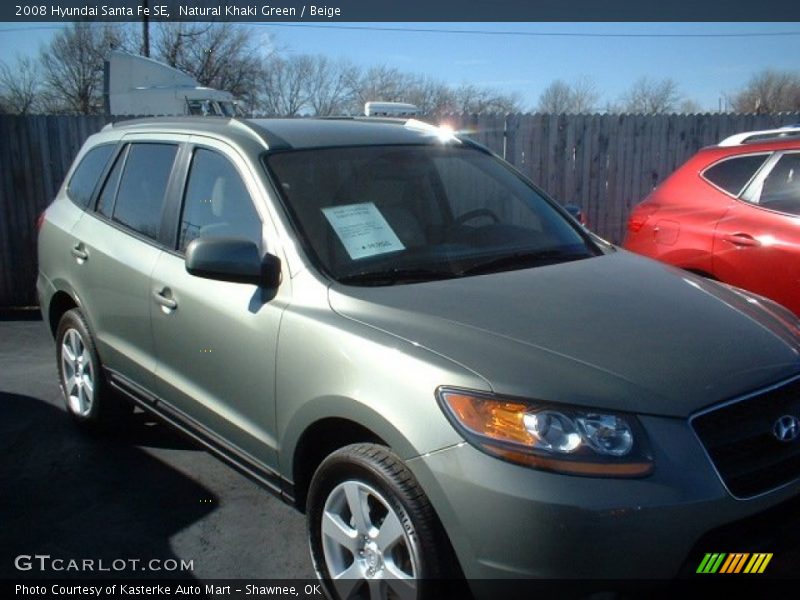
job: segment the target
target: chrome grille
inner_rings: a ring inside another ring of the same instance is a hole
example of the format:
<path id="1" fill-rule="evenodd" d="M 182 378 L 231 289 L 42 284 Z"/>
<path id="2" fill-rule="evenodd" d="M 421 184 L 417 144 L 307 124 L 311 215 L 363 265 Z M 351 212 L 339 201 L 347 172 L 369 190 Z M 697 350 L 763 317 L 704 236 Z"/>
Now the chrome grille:
<path id="1" fill-rule="evenodd" d="M 752 497 L 784 485 L 800 477 L 800 437 L 790 441 L 779 441 L 772 432 L 777 420 L 786 415 L 790 415 L 800 419 L 800 377 L 785 384 L 702 413 L 692 418 L 691 423 L 727 488 L 735 496 L 741 498 Z"/>

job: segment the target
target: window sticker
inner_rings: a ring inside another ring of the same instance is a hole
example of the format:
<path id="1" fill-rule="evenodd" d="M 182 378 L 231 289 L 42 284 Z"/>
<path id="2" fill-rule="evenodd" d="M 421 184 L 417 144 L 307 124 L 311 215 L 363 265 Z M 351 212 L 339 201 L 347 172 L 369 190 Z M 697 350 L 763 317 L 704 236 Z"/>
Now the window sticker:
<path id="1" fill-rule="evenodd" d="M 376 206 L 371 202 L 328 207 L 321 209 L 344 246 L 351 259 L 355 260 L 386 253 L 404 250 L 404 246 Z"/>

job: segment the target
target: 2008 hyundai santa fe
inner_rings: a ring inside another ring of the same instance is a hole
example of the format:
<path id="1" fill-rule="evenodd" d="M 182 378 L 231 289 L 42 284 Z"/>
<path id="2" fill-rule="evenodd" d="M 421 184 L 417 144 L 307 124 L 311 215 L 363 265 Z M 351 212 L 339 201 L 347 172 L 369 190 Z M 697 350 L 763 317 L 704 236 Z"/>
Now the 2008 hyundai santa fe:
<path id="1" fill-rule="evenodd" d="M 661 578 L 679 573 L 700 537 L 800 495 L 800 321 L 769 300 L 619 250 L 590 233 L 507 164 L 470 140 L 415 121 L 352 119 L 244 120 L 163 118 L 118 123 L 89 138 L 44 218 L 39 237 L 41 309 L 55 336 L 59 376 L 69 414 L 83 428 L 118 425 L 135 403 L 188 433 L 306 514 L 313 566 L 333 596 L 421 598 L 433 579 L 464 575 L 476 591 L 482 578 Z"/>

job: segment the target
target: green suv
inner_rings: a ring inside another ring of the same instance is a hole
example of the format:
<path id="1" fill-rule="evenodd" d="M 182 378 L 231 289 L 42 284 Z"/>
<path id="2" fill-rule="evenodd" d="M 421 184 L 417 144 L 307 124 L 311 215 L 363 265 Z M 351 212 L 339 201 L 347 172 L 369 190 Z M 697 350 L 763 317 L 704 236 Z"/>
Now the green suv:
<path id="1" fill-rule="evenodd" d="M 675 576 L 696 552 L 721 550 L 695 546 L 700 537 L 789 500 L 800 494 L 800 321 L 770 301 L 622 251 L 593 235 L 506 163 L 468 139 L 414 120 L 346 119 L 246 120 L 165 118 L 115 123 L 87 140 L 40 229 L 38 295 L 55 338 L 58 369 L 68 414 L 85 429 L 121 423 L 133 402 L 189 435 L 306 514 L 314 567 L 332 597 L 430 597 L 434 579 L 465 577 L 476 594 L 486 593 L 481 578 L 657 578 Z"/>

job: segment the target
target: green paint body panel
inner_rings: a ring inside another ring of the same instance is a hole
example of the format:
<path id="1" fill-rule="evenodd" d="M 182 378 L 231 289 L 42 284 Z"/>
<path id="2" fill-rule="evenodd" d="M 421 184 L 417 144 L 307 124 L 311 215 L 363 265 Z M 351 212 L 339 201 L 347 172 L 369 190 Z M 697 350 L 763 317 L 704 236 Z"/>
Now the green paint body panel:
<path id="1" fill-rule="evenodd" d="M 271 148 L 313 147 L 315 121 L 246 123 L 214 119 L 154 119 L 108 128 L 90 138 L 86 145 L 140 139 L 171 141 L 186 149 L 196 144 L 213 146 L 238 166 L 262 221 L 263 249 L 281 258 L 282 276 L 278 290 L 197 278 L 185 272 L 182 256 L 163 240 L 144 240 L 114 222 L 74 206 L 63 188 L 47 212 L 39 238 L 39 292 L 46 317 L 55 294 L 67 294 L 85 312 L 104 365 L 228 444 L 231 451 L 292 487 L 296 471 L 295 452 L 304 432 L 322 420 L 337 419 L 355 423 L 389 445 L 413 471 L 444 526 L 465 574 L 471 578 L 518 577 L 662 577 L 675 575 L 695 541 L 709 530 L 760 512 L 800 494 L 798 482 L 747 501 L 736 500 L 727 492 L 687 419 L 697 411 L 800 374 L 800 340 L 796 326 L 735 290 L 612 248 L 587 260 L 450 280 L 380 287 L 341 286 L 317 270 L 305 252 L 260 160 Z M 536 470 L 493 458 L 464 441 L 439 408 L 434 394 L 441 385 L 636 414 L 653 449 L 654 474 L 641 479 L 578 477 Z M 321 123 L 319 142 L 334 146 L 352 138 L 360 144 L 424 144 L 436 142 L 396 125 L 334 121 Z M 165 311 L 153 296 L 168 287 L 179 308 Z M 725 554 L 705 558 L 696 572 L 716 572 Z M 180 185 L 169 191 L 168 208 L 179 214 Z M 69 250 L 82 242 L 90 258 L 80 264 Z"/>

